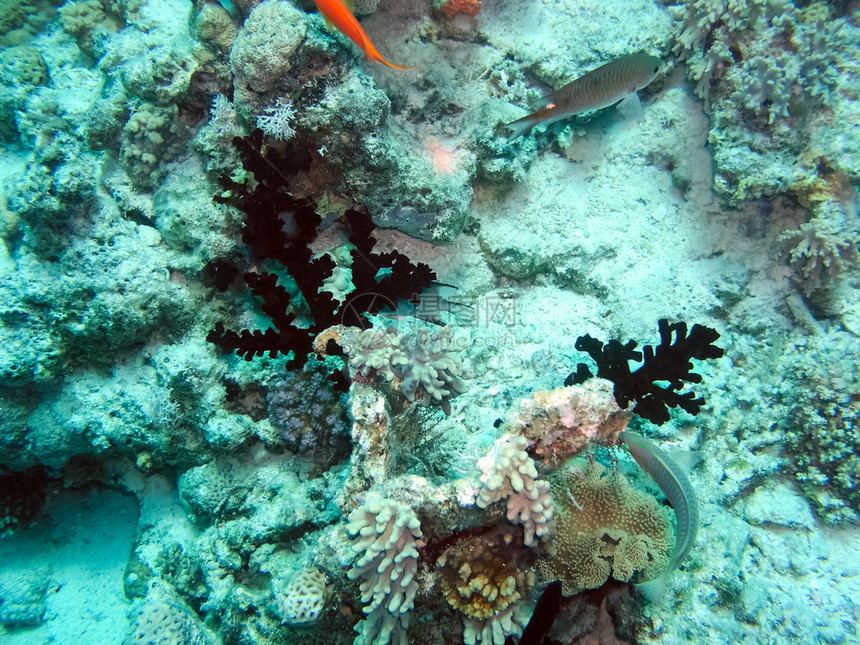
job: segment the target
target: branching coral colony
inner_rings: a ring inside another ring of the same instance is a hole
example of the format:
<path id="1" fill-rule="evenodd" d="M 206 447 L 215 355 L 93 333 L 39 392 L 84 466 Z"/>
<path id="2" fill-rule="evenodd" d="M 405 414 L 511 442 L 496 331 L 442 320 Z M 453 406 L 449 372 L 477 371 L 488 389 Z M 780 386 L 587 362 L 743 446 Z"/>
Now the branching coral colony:
<path id="1" fill-rule="evenodd" d="M 713 344 L 720 336 L 713 328 L 694 324 L 688 336 L 686 322 L 670 323 L 665 319 L 659 319 L 658 326 L 661 342 L 656 348 L 646 345 L 641 352 L 636 350 L 637 342 L 632 340 L 622 345 L 620 341 L 612 340 L 605 344 L 587 334 L 576 339 L 575 348 L 588 353 L 598 365 L 597 377 L 607 379 L 615 383 L 614 394 L 618 403 L 623 409 L 632 401 L 636 402 L 633 412 L 659 425 L 669 421 L 669 407 L 680 407 L 692 415 L 698 414 L 705 400 L 691 392 L 679 393 L 685 382 L 700 383 L 702 376 L 693 372 L 692 357 L 701 360 L 723 357 L 723 349 Z M 567 377 L 565 385 L 579 384 L 593 376 L 585 364 L 579 363 L 576 371 Z M 628 360 L 644 361 L 639 368 L 631 372 Z M 661 381 L 668 381 L 667 388 L 657 384 Z"/>
<path id="2" fill-rule="evenodd" d="M 602 466 L 583 460 L 568 462 L 593 444 L 613 443 L 631 415 L 621 408 L 636 400 L 635 412 L 658 423 L 668 418 L 668 407 L 677 406 L 696 414 L 704 400 L 680 391 L 684 382 L 700 382 L 689 360 L 721 357 L 723 350 L 712 344 L 720 335 L 706 327 L 660 321 L 661 344 L 644 348 L 644 365 L 632 372 L 627 361 L 642 358 L 634 342 L 605 344 L 584 335 L 575 345 L 597 360 L 599 379 L 549 392 L 539 392 L 509 412 L 492 447 L 471 472 L 440 487 L 408 473 L 400 475 L 391 469 L 391 410 L 368 377 L 375 375 L 393 383 L 411 403 L 422 398 L 443 402 L 462 388 L 456 356 L 431 343 L 407 354 L 403 337 L 394 329 L 378 335 L 382 348 L 361 341 L 372 332 L 346 328 L 367 326 L 364 313 L 375 313 L 407 297 L 415 301 L 436 277 L 426 264 L 415 265 L 401 253 L 374 254 L 373 222 L 366 212 L 353 209 L 344 214 L 350 231 L 353 289 L 342 302 L 321 288 L 336 266 L 328 255 L 314 256 L 308 247 L 322 222 L 313 202 L 290 194 L 290 178 L 310 165 L 299 153 L 262 150 L 262 133 L 235 139 L 251 181 L 221 180 L 226 192 L 218 201 L 235 205 L 247 215 L 243 235 L 257 264 L 266 261 L 278 266 L 272 273 L 250 271 L 243 276 L 275 326 L 267 331 L 227 331 L 220 322 L 207 338 L 225 351 L 235 351 L 247 359 L 260 355 L 292 354 L 287 370 L 304 365 L 323 337 L 335 339 L 355 374 L 350 397 L 353 451 L 343 495 L 352 510 L 346 531 L 352 536 L 348 555 L 356 560 L 346 577 L 359 580 L 365 618 L 355 625 L 357 643 L 406 643 L 415 595 L 435 587 L 462 622 L 463 642 L 502 645 L 508 636 L 520 634 L 525 620 L 522 610 L 542 582 L 561 578 L 567 594 L 602 585 L 609 577 L 632 582 L 656 575 L 667 559 L 671 523 L 665 510 L 644 494 L 635 495 L 617 477 L 604 477 Z M 280 586 L 290 595 L 278 604 L 278 615 L 291 624 L 309 623 L 324 613 L 328 592 L 323 574 L 312 577 L 313 591 L 298 584 Z M 213 276 L 223 289 L 237 274 L 222 263 Z M 296 282 L 293 292 L 277 282 L 285 272 Z M 581 365 L 575 376 L 584 379 L 592 375 Z M 324 351 L 336 350 L 329 341 Z"/>
<path id="3" fill-rule="evenodd" d="M 309 157 L 291 146 L 282 152 L 273 148 L 263 151 L 263 133 L 259 129 L 247 138 L 235 137 L 245 170 L 254 178 L 239 183 L 227 177 L 220 178 L 225 194 L 215 198 L 218 202 L 236 205 L 246 216 L 242 239 L 252 250 L 257 261 L 271 260 L 282 266 L 295 282 L 310 315 L 310 325 L 299 327 L 293 295 L 279 283 L 277 274 L 265 272 L 246 272 L 243 278 L 254 294 L 263 300 L 262 311 L 272 319 L 274 327 L 266 330 L 243 330 L 239 332 L 227 330 L 220 321 L 206 338 L 226 352 L 235 351 L 249 360 L 268 351 L 271 356 L 293 352 L 293 357 L 286 363 L 289 369 L 301 368 L 313 350 L 313 338 L 322 331 L 336 324 L 366 328 L 368 323 L 363 314 L 375 314 L 406 298 L 417 304 L 423 291 L 436 279 L 435 273 L 425 264 L 415 264 L 397 250 L 382 254 L 373 251 L 376 241 L 371 234 L 375 226 L 366 210 L 350 209 L 343 215 L 351 230 L 352 282 L 354 288 L 343 303 L 321 288 L 325 280 L 332 276 L 336 262 L 326 254 L 315 258 L 308 246 L 316 237 L 322 220 L 312 199 L 295 197 L 290 191 L 290 177 L 309 168 Z M 292 222 L 284 220 L 292 215 Z"/>

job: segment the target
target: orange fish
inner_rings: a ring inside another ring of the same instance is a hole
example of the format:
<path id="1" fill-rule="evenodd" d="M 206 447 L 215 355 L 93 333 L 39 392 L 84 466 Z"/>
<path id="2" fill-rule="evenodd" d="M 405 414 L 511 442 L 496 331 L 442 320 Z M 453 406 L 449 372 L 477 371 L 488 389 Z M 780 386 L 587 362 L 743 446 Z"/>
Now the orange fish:
<path id="1" fill-rule="evenodd" d="M 336 28 L 363 49 L 370 60 L 380 62 L 392 68 L 405 71 L 413 69 L 412 67 L 405 67 L 393 64 L 384 59 L 370 40 L 366 33 L 352 13 L 352 0 L 313 0 L 326 22 L 329 29 Z"/>

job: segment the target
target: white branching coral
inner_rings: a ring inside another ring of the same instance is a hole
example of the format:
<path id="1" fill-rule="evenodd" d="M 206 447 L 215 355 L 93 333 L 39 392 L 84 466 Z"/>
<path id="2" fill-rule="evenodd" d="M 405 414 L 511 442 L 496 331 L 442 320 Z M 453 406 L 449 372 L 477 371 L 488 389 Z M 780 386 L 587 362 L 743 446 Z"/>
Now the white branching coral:
<path id="1" fill-rule="evenodd" d="M 224 94 L 217 94 L 213 99 L 210 111 L 210 119 L 209 124 L 215 131 L 219 138 L 228 139 L 239 134 L 240 129 L 238 125 L 236 111 L 232 102 Z"/>
<path id="2" fill-rule="evenodd" d="M 356 626 L 355 645 L 407 645 L 406 632 L 418 585 L 415 576 L 417 569 L 417 540 L 422 536 L 419 520 L 411 508 L 395 501 L 372 495 L 349 515 L 348 531 L 353 537 L 352 550 L 358 559 L 347 574 L 351 580 L 361 578 L 360 591 L 367 618 Z"/>
<path id="3" fill-rule="evenodd" d="M 276 140 L 285 141 L 291 139 L 295 134 L 294 128 L 292 127 L 296 117 L 296 113 L 288 99 L 282 97 L 277 99 L 276 105 L 265 108 L 264 114 L 258 115 L 256 122 L 257 126 L 262 130 L 264 134 Z"/>
<path id="4" fill-rule="evenodd" d="M 539 480 L 535 464 L 526 452 L 529 442 L 522 436 L 506 435 L 496 441 L 493 448 L 488 455 L 479 460 L 478 465 L 482 473 L 481 479 L 482 485 L 476 501 L 477 507 L 484 508 L 495 502 L 507 497 L 507 520 L 524 525 L 525 531 L 524 543 L 529 546 L 535 546 L 535 539 L 545 535 L 553 512 L 548 481 Z"/>
<path id="5" fill-rule="evenodd" d="M 462 345 L 456 342 L 453 327 L 447 326 L 431 333 L 423 330 L 408 335 L 392 328 L 383 332 L 376 329 L 358 330 L 351 328 L 341 328 L 339 333 L 342 346 L 349 359 L 349 366 L 354 377 L 371 378 L 379 376 L 401 392 L 410 403 L 416 401 L 426 404 L 433 402 L 446 406 L 447 401 L 462 391 L 463 386 L 460 380 L 462 373 Z"/>
<path id="6" fill-rule="evenodd" d="M 809 294 L 839 279 L 851 268 L 860 265 L 860 235 L 857 231 L 857 210 L 855 204 L 849 204 L 847 210 L 832 200 L 818 207 L 816 216 L 800 226 L 799 230 L 786 231 L 780 235 L 779 241 L 795 244 L 789 253 L 789 261 L 796 269 L 801 277 L 804 291 Z"/>

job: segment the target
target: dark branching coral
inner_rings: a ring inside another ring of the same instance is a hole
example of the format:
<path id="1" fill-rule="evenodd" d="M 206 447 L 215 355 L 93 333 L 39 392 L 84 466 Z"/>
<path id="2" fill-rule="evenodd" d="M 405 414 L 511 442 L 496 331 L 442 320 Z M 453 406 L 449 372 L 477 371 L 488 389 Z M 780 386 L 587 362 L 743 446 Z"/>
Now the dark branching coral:
<path id="1" fill-rule="evenodd" d="M 437 277 L 426 264 L 415 264 L 397 250 L 382 254 L 373 251 L 376 241 L 371 234 L 375 226 L 366 210 L 350 209 L 343 215 L 351 230 L 352 280 L 354 289 L 343 304 L 321 288 L 325 279 L 331 276 L 336 263 L 326 255 L 315 258 L 308 246 L 315 238 L 322 220 L 312 199 L 294 197 L 290 191 L 290 176 L 309 168 L 309 158 L 293 146 L 283 151 L 271 148 L 262 152 L 263 134 L 258 130 L 248 137 L 235 139 L 245 169 L 254 176 L 242 184 L 222 176 L 221 183 L 230 196 L 216 197 L 216 201 L 235 205 L 246 215 L 243 238 L 258 260 L 271 260 L 284 267 L 296 284 L 312 321 L 309 326 L 299 326 L 292 296 L 272 272 L 246 273 L 244 279 L 254 294 L 263 301 L 262 311 L 272 318 L 274 327 L 263 332 L 258 330 L 229 331 L 220 321 L 206 338 L 226 352 L 235 351 L 249 360 L 268 351 L 270 356 L 295 352 L 287 367 L 291 369 L 301 367 L 313 349 L 313 339 L 318 333 L 335 324 L 363 327 L 368 326 L 364 314 L 373 314 L 396 305 L 402 299 L 420 300 L 420 295 Z M 292 215 L 292 226 L 285 226 L 284 213 Z"/>
<path id="2" fill-rule="evenodd" d="M 575 344 L 577 350 L 587 352 L 598 365 L 597 377 L 613 381 L 616 401 L 624 409 L 632 401 L 636 402 L 633 412 L 659 425 L 669 420 L 668 407 L 680 407 L 693 416 L 698 413 L 705 401 L 691 392 L 679 393 L 685 383 L 700 383 L 702 376 L 692 371 L 691 357 L 701 360 L 723 357 L 723 349 L 714 345 L 720 334 L 713 329 L 695 323 L 688 334 L 686 322 L 670 323 L 665 319 L 659 319 L 658 326 L 661 341 L 656 349 L 647 344 L 641 352 L 636 350 L 637 341 L 631 340 L 624 344 L 614 339 L 605 344 L 587 334 L 578 338 Z M 593 375 L 585 364 L 579 363 L 577 370 L 565 379 L 565 386 L 582 383 Z M 631 372 L 628 361 L 644 361 L 639 368 Z M 668 382 L 669 386 L 658 385 L 663 381 Z"/>

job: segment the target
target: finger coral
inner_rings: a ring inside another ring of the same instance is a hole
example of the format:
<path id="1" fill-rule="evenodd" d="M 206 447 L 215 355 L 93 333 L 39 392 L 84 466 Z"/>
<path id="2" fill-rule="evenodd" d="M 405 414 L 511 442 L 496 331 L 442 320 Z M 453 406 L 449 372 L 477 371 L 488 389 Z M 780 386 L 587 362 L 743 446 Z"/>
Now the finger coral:
<path id="1" fill-rule="evenodd" d="M 364 504 L 353 511 L 349 517 L 348 531 L 354 538 L 352 549 L 358 559 L 347 574 L 350 579 L 363 578 L 360 587 L 362 600 L 367 618 L 356 626 L 357 636 L 355 644 L 379 645 L 406 643 L 406 631 L 418 586 L 415 576 L 417 569 L 417 540 L 422 536 L 419 520 L 412 509 L 393 500 L 372 496 Z"/>
<path id="2" fill-rule="evenodd" d="M 540 538 L 547 533 L 549 522 L 553 514 L 553 508 L 549 496 L 549 482 L 537 479 L 537 471 L 534 463 L 527 453 L 528 441 L 523 437 L 506 435 L 495 442 L 494 447 L 488 455 L 479 460 L 478 465 L 482 472 L 481 480 L 482 484 L 476 503 L 479 508 L 485 508 L 495 502 L 507 497 L 507 517 L 509 521 L 521 524 L 525 527 L 524 543 L 529 546 L 536 546 L 535 538 Z"/>
<path id="3" fill-rule="evenodd" d="M 552 476 L 552 488 L 556 527 L 548 546 L 551 554 L 538 559 L 538 570 L 548 580 L 561 580 L 564 594 L 570 596 L 582 590 L 599 587 L 611 576 L 617 580 L 628 581 L 637 573 L 643 579 L 650 579 L 663 571 L 668 563 L 674 538 L 668 511 L 659 505 L 654 498 L 633 488 L 626 480 L 616 474 L 607 474 L 600 463 L 594 461 L 590 463 L 572 462 Z"/>

